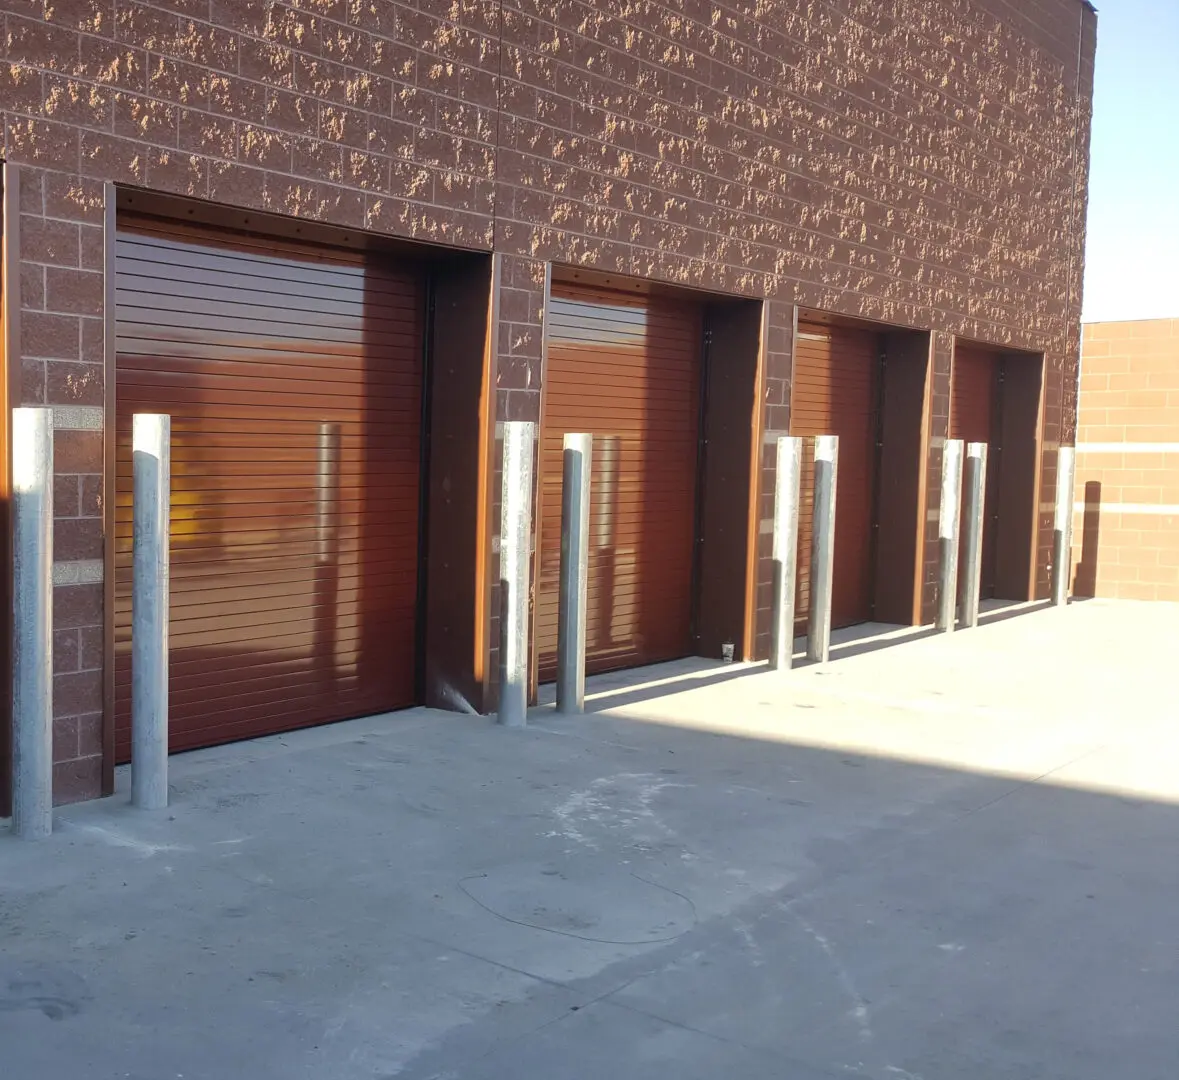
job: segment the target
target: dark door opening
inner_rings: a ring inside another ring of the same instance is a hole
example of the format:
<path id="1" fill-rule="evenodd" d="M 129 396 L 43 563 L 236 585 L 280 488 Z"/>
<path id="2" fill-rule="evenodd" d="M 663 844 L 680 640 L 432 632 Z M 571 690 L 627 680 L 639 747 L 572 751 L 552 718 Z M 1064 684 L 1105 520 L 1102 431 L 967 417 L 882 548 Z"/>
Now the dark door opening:
<path id="1" fill-rule="evenodd" d="M 981 598 L 1025 601 L 1033 598 L 1037 512 L 1036 501 L 1039 481 L 1043 356 L 1013 352 L 961 341 L 955 344 L 951 387 L 950 438 L 987 443 L 988 451 L 984 514 Z"/>

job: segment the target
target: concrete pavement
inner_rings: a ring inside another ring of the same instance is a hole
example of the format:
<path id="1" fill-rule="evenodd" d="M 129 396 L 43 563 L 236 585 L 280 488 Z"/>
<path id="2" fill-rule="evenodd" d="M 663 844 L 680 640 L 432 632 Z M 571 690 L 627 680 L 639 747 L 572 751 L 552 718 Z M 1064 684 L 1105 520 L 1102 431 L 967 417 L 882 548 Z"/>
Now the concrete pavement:
<path id="1" fill-rule="evenodd" d="M 690 661 L 591 681 L 591 716 L 559 719 L 542 706 L 526 731 L 504 731 L 485 719 L 417 710 L 172 758 L 173 807 L 159 814 L 132 811 L 125 796 L 59 811 L 52 840 L 28 844 L 0 834 L 0 1075 L 6 1080 L 256 1080 L 768 1078 L 1172 1080 L 1179 1060 L 1179 784 L 1174 662 L 1179 606 L 1096 603 L 1027 613 L 952 636 L 846 634 L 828 663 L 783 674 Z"/>

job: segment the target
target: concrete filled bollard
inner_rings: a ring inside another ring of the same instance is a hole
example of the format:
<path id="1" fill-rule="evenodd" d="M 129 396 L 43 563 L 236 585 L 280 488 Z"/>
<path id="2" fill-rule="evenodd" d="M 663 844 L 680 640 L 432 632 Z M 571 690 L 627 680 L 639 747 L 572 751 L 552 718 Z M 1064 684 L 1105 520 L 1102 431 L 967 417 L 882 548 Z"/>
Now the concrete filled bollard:
<path id="1" fill-rule="evenodd" d="M 503 451 L 500 544 L 500 642 L 498 723 L 510 727 L 523 727 L 527 721 L 529 678 L 529 599 L 531 548 L 531 517 L 534 445 L 536 425 L 530 422 L 505 422 L 503 426 Z"/>
<path id="2" fill-rule="evenodd" d="M 53 778 L 52 689 L 53 431 L 52 411 L 44 408 L 17 408 L 12 411 L 13 575 L 13 832 L 23 839 L 43 839 L 52 833 Z"/>
<path id="3" fill-rule="evenodd" d="M 776 446 L 776 469 L 773 532 L 773 594 L 772 599 L 770 669 L 788 670 L 792 667 L 793 657 L 799 523 L 802 439 L 795 437 L 779 437 Z"/>
<path id="4" fill-rule="evenodd" d="M 170 482 L 170 416 L 154 414 L 134 414 L 132 435 L 133 469 L 132 695 L 132 805 L 152 811 L 168 806 L 168 718 Z"/>
<path id="5" fill-rule="evenodd" d="M 808 622 L 807 656 L 811 661 L 827 662 L 830 654 L 831 619 L 838 461 L 838 436 L 816 436 L 814 456 L 814 489 L 812 554 L 810 568 L 810 604 Z"/>
<path id="6" fill-rule="evenodd" d="M 586 631 L 587 627 L 589 524 L 593 439 L 591 434 L 565 434 L 563 445 L 562 520 L 559 589 L 556 703 L 557 711 L 562 714 L 576 714 L 584 711 Z"/>
<path id="7" fill-rule="evenodd" d="M 964 562 L 960 569 L 961 584 L 959 591 L 961 600 L 959 616 L 963 627 L 972 628 L 978 625 L 980 604 L 983 546 L 987 458 L 987 443 L 967 444 L 964 472 L 964 517 L 962 528 L 964 534 L 963 553 Z"/>
<path id="8" fill-rule="evenodd" d="M 964 444 L 962 440 L 953 439 L 945 441 L 942 462 L 941 497 L 939 516 L 939 586 L 936 628 L 944 632 L 953 632 L 956 626 L 958 590 L 959 556 Z"/>
<path id="9" fill-rule="evenodd" d="M 1061 447 L 1058 453 L 1058 472 L 1055 517 L 1052 588 L 1052 603 L 1057 606 L 1066 606 L 1068 601 L 1071 572 L 1071 559 L 1075 473 L 1075 447 Z"/>

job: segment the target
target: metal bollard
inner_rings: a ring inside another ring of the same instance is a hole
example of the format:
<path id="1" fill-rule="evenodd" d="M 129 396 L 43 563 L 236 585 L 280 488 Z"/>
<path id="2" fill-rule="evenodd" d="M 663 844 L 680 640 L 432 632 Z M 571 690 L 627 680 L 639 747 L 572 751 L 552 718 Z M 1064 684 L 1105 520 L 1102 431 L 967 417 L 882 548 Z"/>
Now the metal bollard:
<path id="1" fill-rule="evenodd" d="M 1073 523 L 1073 508 L 1075 477 L 1075 448 L 1062 446 L 1059 450 L 1057 492 L 1056 496 L 1052 588 L 1052 603 L 1057 606 L 1067 606 L 1071 573 L 1071 554 Z"/>
<path id="2" fill-rule="evenodd" d="M 501 606 L 498 722 L 508 727 L 523 727 L 527 722 L 529 659 L 528 647 L 532 485 L 535 423 L 518 421 L 503 423 L 503 450 L 500 557 Z"/>
<path id="3" fill-rule="evenodd" d="M 134 414 L 132 435 L 133 465 L 132 697 L 132 805 L 150 811 L 168 806 L 168 723 L 170 480 L 170 416 L 157 414 Z"/>
<path id="4" fill-rule="evenodd" d="M 41 408 L 17 408 L 12 411 L 12 484 L 14 517 L 13 644 L 13 831 L 18 837 L 38 840 L 52 833 L 53 777 L 52 690 L 53 434 L 52 410 Z"/>
<path id="5" fill-rule="evenodd" d="M 591 434 L 565 434 L 563 445 L 562 520 L 559 584 L 556 707 L 559 713 L 569 715 L 584 712 L 587 612 L 589 523 L 593 439 Z"/>
<path id="6" fill-rule="evenodd" d="M 815 456 L 812 555 L 810 567 L 810 603 L 808 626 L 807 656 L 811 661 L 825 662 L 829 659 L 830 647 L 838 456 L 838 436 L 825 435 L 815 438 Z"/>
<path id="7" fill-rule="evenodd" d="M 942 462 L 941 502 L 939 516 L 939 537 L 940 551 L 938 604 L 936 628 L 947 633 L 954 631 L 957 611 L 961 502 L 963 471 L 963 441 L 954 439 L 945 441 Z"/>
<path id="8" fill-rule="evenodd" d="M 772 605 L 770 669 L 785 670 L 792 668 L 797 577 L 802 439 L 795 437 L 780 437 L 777 441 L 775 497 L 773 529 L 773 592 Z"/>
<path id="9" fill-rule="evenodd" d="M 965 498 L 964 545 L 965 564 L 961 567 L 960 612 L 961 625 L 965 628 L 977 627 L 979 619 L 982 565 L 987 458 L 987 443 L 970 443 L 967 447 L 964 475 Z"/>

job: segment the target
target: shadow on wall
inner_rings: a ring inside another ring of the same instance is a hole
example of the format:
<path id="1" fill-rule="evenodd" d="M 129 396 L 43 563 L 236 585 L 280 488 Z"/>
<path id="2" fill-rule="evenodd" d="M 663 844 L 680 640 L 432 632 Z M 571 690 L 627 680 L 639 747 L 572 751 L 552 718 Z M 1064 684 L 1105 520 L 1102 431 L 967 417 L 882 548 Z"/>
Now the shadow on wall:
<path id="1" fill-rule="evenodd" d="M 1092 598 L 1096 596 L 1102 485 L 1099 481 L 1088 481 L 1085 486 L 1084 511 L 1082 530 L 1082 544 L 1080 560 L 1076 566 L 1072 592 L 1075 597 Z"/>

